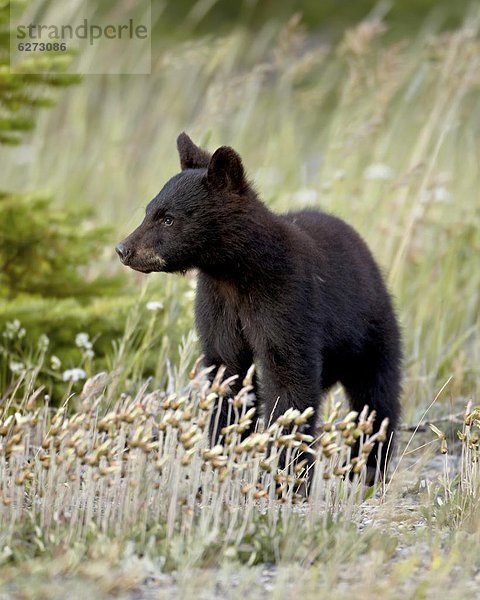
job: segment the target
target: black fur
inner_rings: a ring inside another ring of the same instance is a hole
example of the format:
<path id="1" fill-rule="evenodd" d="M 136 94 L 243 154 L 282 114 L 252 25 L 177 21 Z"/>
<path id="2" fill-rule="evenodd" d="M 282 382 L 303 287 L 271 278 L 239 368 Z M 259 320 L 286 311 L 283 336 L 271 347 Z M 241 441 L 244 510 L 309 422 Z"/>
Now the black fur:
<path id="1" fill-rule="evenodd" d="M 361 411 L 366 403 L 377 412 L 377 426 L 387 416 L 392 434 L 399 418 L 400 370 L 401 355 L 400 336 L 391 301 L 378 268 L 366 244 L 352 228 L 340 219 L 316 210 L 307 210 L 280 215 L 272 213 L 258 198 L 246 178 L 241 159 L 233 149 L 221 146 L 212 156 L 199 148 L 183 132 L 177 141 L 183 171 L 171 179 L 148 206 L 144 221 L 117 249 L 124 263 L 143 272 L 157 271 L 178 272 L 194 268 L 199 270 L 196 304 L 196 321 L 206 365 L 226 365 L 226 376 L 239 374 L 235 392 L 253 361 L 259 368 L 256 397 L 263 407 L 266 420 L 274 419 L 291 406 L 301 410 L 311 406 L 317 409 L 323 392 L 339 381 L 344 386 L 354 410 Z M 219 430 L 227 424 L 224 410 L 220 417 Z M 313 417 L 309 424 L 310 431 L 316 422 Z M 372 454 L 369 466 L 376 460 Z"/>

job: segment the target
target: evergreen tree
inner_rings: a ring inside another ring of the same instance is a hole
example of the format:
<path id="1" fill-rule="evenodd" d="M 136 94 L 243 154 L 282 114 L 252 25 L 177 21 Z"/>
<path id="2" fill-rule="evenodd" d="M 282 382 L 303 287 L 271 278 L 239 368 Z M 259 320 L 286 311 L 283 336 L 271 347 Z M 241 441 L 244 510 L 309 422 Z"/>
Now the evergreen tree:
<path id="1" fill-rule="evenodd" d="M 0 298 L 9 299 L 27 295 L 59 298 L 74 297 L 79 299 L 102 294 L 116 288 L 116 281 L 110 280 L 86 281 L 81 269 L 98 256 L 108 229 L 96 227 L 87 229 L 84 223 L 91 211 L 67 206 L 60 210 L 53 207 L 51 199 L 33 194 L 14 194 L 0 190 Z M 24 74 L 22 63 L 10 69 L 9 13 L 10 3 L 0 0 L 0 144 L 18 144 L 22 139 L 22 134 L 34 127 L 36 109 L 53 105 L 52 91 L 79 82 L 79 76 L 62 73 L 65 66 L 65 56 L 60 57 L 43 53 L 39 58 L 28 56 L 30 72 L 36 70 L 31 62 L 40 61 L 44 70 L 46 66 L 49 73 L 35 74 Z"/>
<path id="2" fill-rule="evenodd" d="M 53 103 L 52 90 L 77 83 L 81 80 L 77 75 L 66 74 L 62 72 L 68 63 L 69 57 L 43 53 L 41 57 L 36 57 L 29 52 L 28 61 L 30 73 L 35 72 L 35 63 L 42 64 L 42 70 L 50 71 L 47 73 L 31 74 L 24 73 L 25 68 L 22 62 L 14 67 L 10 68 L 10 42 L 9 25 L 11 0 L 0 0 L 0 144 L 17 144 L 21 142 L 23 133 L 32 129 L 35 123 L 34 116 L 35 110 L 41 107 L 50 107 Z M 13 4 L 17 6 L 22 4 L 14 0 Z"/>
<path id="3" fill-rule="evenodd" d="M 74 297 L 79 300 L 104 294 L 118 287 L 113 279 L 98 278 L 88 281 L 80 268 L 86 266 L 98 257 L 106 240 L 107 228 L 80 226 L 91 211 L 81 208 L 55 209 L 52 205 L 51 199 L 33 194 L 12 194 L 0 192 L 0 298 L 13 299 L 21 295 L 61 298 Z"/>
<path id="4" fill-rule="evenodd" d="M 35 193 L 22 194 L 0 189 L 0 395 L 16 378 L 14 366 L 35 360 L 37 341 L 48 336 L 55 359 L 67 368 L 78 365 L 80 351 L 73 343 L 78 332 L 88 332 L 96 342 L 96 359 L 101 364 L 105 363 L 105 356 L 111 349 L 112 340 L 123 333 L 126 307 L 131 305 L 131 300 L 111 293 L 119 289 L 120 280 L 98 275 L 99 268 L 95 268 L 96 278 L 89 276 L 88 264 L 96 263 L 106 241 L 107 228 L 92 225 L 92 210 L 79 200 L 57 208 L 50 198 Z M 38 58 L 28 56 L 28 71 L 32 72 L 32 61 L 41 60 L 43 69 L 47 63 L 49 72 L 40 74 L 26 74 L 25 64 L 20 63 L 11 69 L 9 58 L 9 2 L 0 0 L 0 145 L 19 144 L 35 124 L 35 116 L 39 109 L 51 106 L 59 89 L 80 82 L 80 77 L 63 73 L 66 58 L 46 54 Z M 60 371 L 51 371 L 47 363 L 42 368 L 40 379 L 55 397 L 55 388 L 63 385 Z M 27 334 L 12 341 L 7 334 L 10 327 Z"/>

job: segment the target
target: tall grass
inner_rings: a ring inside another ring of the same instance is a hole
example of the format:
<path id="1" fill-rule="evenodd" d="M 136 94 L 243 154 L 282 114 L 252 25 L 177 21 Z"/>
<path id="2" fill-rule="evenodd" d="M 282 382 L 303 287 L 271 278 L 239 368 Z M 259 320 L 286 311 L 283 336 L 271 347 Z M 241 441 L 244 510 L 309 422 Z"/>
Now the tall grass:
<path id="1" fill-rule="evenodd" d="M 351 413 L 339 419 L 338 406 L 325 423 L 317 440 L 301 431 L 313 409 L 301 412 L 291 409 L 276 420 L 246 436 L 256 410 L 250 406 L 253 366 L 236 396 L 228 401 L 229 382 L 219 372 L 211 384 L 205 377 L 209 369 L 191 371 L 191 382 L 186 388 L 180 380 L 172 382 L 179 392 L 147 391 L 150 382 L 137 381 L 136 394 L 120 394 L 113 378 L 102 372 L 87 380 L 79 397 L 76 411 L 69 410 L 69 396 L 61 407 L 53 412 L 34 380 L 30 380 L 25 397 L 20 399 L 21 378 L 0 413 L 0 547 L 8 547 L 16 560 L 29 553 L 29 549 L 57 551 L 103 534 L 120 541 L 134 540 L 139 554 L 148 546 L 153 555 L 160 552 L 170 567 L 179 565 L 174 549 L 190 564 L 201 564 L 215 549 L 220 558 L 225 552 L 253 563 L 264 560 L 276 561 L 297 555 L 295 550 L 282 550 L 283 538 L 295 528 L 302 529 L 303 544 L 296 549 L 300 555 L 310 549 L 321 524 L 352 518 L 365 494 L 366 460 L 378 441 L 380 453 L 386 437 L 386 423 L 372 436 L 374 415 Z M 206 434 L 215 402 L 228 402 L 233 422 L 222 433 L 219 444 L 209 447 Z M 293 509 L 304 501 L 304 490 L 308 487 L 310 507 L 308 519 Z M 248 542 L 253 529 L 265 529 Z M 186 376 L 180 362 L 180 375 Z M 352 450 L 359 439 L 359 450 Z"/>

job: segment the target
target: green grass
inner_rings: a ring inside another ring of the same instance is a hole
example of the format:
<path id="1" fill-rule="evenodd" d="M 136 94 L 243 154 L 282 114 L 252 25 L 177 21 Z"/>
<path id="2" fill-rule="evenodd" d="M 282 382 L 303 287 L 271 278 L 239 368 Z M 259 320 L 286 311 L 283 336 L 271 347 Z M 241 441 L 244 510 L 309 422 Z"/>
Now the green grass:
<path id="1" fill-rule="evenodd" d="M 253 37 L 240 27 L 223 39 L 200 39 L 156 52 L 151 77 L 86 77 L 80 86 L 63 92 L 55 108 L 43 114 L 35 131 L 22 148 L 0 148 L 4 188 L 53 192 L 59 205 L 69 202 L 95 204 L 99 220 L 113 225 L 118 233 L 98 267 L 113 273 L 122 268 L 114 256 L 113 244 L 139 222 L 146 203 L 179 167 L 175 149 L 175 135 L 184 130 L 210 149 L 229 143 L 240 152 L 261 196 L 276 211 L 315 205 L 343 217 L 363 234 L 387 275 L 405 338 L 403 421 L 414 424 L 464 411 L 468 401 L 476 404 L 480 387 L 480 103 L 478 101 L 480 43 L 477 34 L 480 14 L 471 14 L 461 30 L 441 35 L 427 21 L 418 38 L 390 45 L 382 40 L 382 27 L 363 23 L 332 48 L 306 37 L 294 22 L 280 32 L 266 26 Z M 126 461 L 125 482 L 146 476 L 127 493 L 116 473 L 113 491 L 122 496 L 127 518 L 104 526 L 97 504 L 113 505 L 101 480 L 93 480 L 96 467 L 62 489 L 65 466 L 42 470 L 43 454 L 59 454 L 78 428 L 91 453 L 99 442 L 97 421 L 110 411 L 140 404 L 144 411 L 145 398 L 165 401 L 156 388 L 182 396 L 197 349 L 191 333 L 191 295 L 185 296 L 186 280 L 167 275 L 150 275 L 157 298 L 166 305 L 160 314 L 132 311 L 123 340 L 116 340 L 102 388 L 80 396 L 83 382 L 70 385 L 75 395 L 67 401 L 79 420 L 57 448 L 48 433 L 53 413 L 43 407 L 43 391 L 32 408 L 37 370 L 56 348 L 32 356 L 16 380 L 20 384 L 2 392 L 9 413 L 18 412 L 17 426 L 9 421 L 8 435 L 0 437 L 0 467 L 7 475 L 1 481 L 0 581 L 25 597 L 61 597 L 68 582 L 73 597 L 81 579 L 101 596 L 118 595 L 146 579 L 149 572 L 178 572 L 169 576 L 185 598 L 220 585 L 231 597 L 255 596 L 262 567 L 254 563 L 276 564 L 269 583 L 271 597 L 432 597 L 449 589 L 449 597 L 475 597 L 480 546 L 477 414 L 463 425 L 441 421 L 437 432 L 407 434 L 399 449 L 401 459 L 390 482 L 362 502 L 357 489 L 324 479 L 316 496 L 303 508 L 294 507 L 291 488 L 286 502 L 269 497 L 267 505 L 247 491 L 248 502 L 241 501 L 241 487 L 234 468 L 226 468 L 225 484 L 217 480 L 212 505 L 221 506 L 219 522 L 195 500 L 195 477 L 213 477 L 212 471 L 181 467 L 184 447 L 171 433 L 169 477 L 178 478 L 155 491 L 152 465 L 137 447 Z M 34 474 L 35 489 L 53 502 L 36 503 L 12 484 L 28 460 Z M 155 381 L 145 388 L 143 377 L 153 336 L 166 336 L 156 366 Z M 77 521 L 54 523 L 54 499 L 61 488 L 70 505 L 78 507 Z M 453 459 L 450 470 L 432 470 L 432 453 L 446 442 Z M 156 418 L 139 414 L 121 434 L 149 426 L 146 444 L 155 442 L 150 428 Z M 6 442 L 18 433 L 14 427 L 31 432 L 13 445 L 23 449 L 6 454 Z M 256 459 L 247 460 L 246 483 L 254 483 Z M 112 460 L 121 462 L 120 438 L 113 438 Z M 155 324 L 134 338 L 138 318 Z M 145 277 L 131 274 L 131 290 L 141 289 Z M 203 439 L 196 442 L 194 464 L 201 465 Z M 33 425 L 22 421 L 36 412 L 44 419 Z M 178 354 L 170 340 L 184 336 L 184 342 Z M 328 398 L 326 416 L 341 393 Z M 455 430 L 464 428 L 464 440 L 455 442 Z"/>

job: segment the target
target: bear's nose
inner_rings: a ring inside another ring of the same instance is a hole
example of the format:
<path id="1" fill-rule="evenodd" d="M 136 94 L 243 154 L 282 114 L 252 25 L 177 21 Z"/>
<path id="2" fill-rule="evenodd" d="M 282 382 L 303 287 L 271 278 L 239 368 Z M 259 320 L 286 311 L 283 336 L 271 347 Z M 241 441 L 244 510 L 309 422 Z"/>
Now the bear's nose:
<path id="1" fill-rule="evenodd" d="M 121 261 L 121 262 L 125 264 L 127 260 L 130 253 L 130 252 L 123 243 L 119 243 L 116 247 L 115 249 Z"/>

